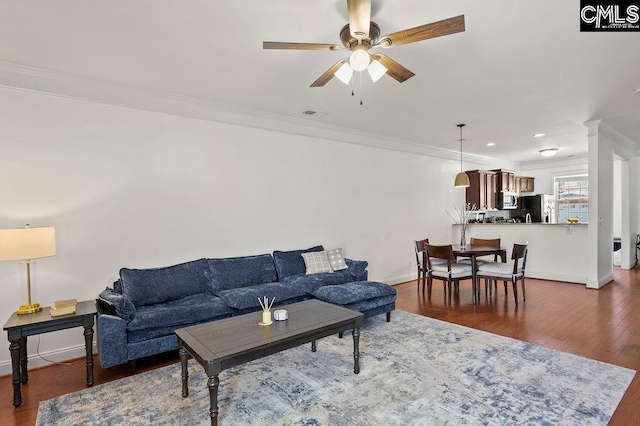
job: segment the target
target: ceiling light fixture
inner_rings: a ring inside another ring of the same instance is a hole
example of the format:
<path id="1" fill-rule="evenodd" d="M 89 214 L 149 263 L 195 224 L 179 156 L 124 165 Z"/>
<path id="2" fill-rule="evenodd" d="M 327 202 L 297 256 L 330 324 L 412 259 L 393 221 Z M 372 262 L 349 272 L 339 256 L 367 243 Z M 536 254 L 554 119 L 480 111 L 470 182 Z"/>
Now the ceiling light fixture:
<path id="1" fill-rule="evenodd" d="M 371 58 L 367 51 L 362 49 L 354 50 L 349 59 L 349 63 L 351 67 L 352 67 L 354 71 L 364 71 L 369 65 Z"/>
<path id="2" fill-rule="evenodd" d="M 373 60 L 369 65 L 367 68 L 367 70 L 374 83 L 380 79 L 383 75 L 385 75 L 388 69 L 377 60 Z"/>
<path id="3" fill-rule="evenodd" d="M 538 151 L 541 155 L 545 157 L 549 157 L 553 156 L 557 153 L 558 149 L 556 148 L 550 148 L 546 149 L 543 149 Z"/>
<path id="4" fill-rule="evenodd" d="M 461 187 L 465 188 L 470 186 L 469 176 L 463 171 L 462 156 L 462 141 L 463 143 L 462 129 L 466 124 L 459 124 L 457 125 L 460 129 L 460 172 L 456 176 L 454 186 L 457 187 Z"/>
<path id="5" fill-rule="evenodd" d="M 345 60 L 343 64 L 334 74 L 337 78 L 345 84 L 349 84 L 350 81 L 354 71 L 352 67 L 350 66 L 349 62 Z"/>
<path id="6" fill-rule="evenodd" d="M 487 146 L 493 146 L 496 144 L 494 142 L 491 142 L 487 143 Z"/>
<path id="7" fill-rule="evenodd" d="M 536 138 L 540 138 L 546 136 L 546 134 L 544 133 L 537 133 L 533 135 Z"/>
<path id="8" fill-rule="evenodd" d="M 371 60 L 371 57 L 366 50 L 358 49 L 353 52 L 348 60 L 344 60 L 344 62 L 334 74 L 337 78 L 345 84 L 349 84 L 355 71 L 361 72 L 367 70 L 373 82 L 378 81 L 381 77 L 385 75 L 388 70 L 379 60 Z"/>

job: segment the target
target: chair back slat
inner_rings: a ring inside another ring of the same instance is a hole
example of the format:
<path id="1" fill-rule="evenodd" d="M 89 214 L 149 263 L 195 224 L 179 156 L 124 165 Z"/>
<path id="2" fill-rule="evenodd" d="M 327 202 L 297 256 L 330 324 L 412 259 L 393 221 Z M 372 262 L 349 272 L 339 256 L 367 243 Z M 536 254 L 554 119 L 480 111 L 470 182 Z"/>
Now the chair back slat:
<path id="1" fill-rule="evenodd" d="M 487 239 L 471 238 L 469 243 L 473 246 L 477 245 L 481 246 L 485 246 L 495 248 L 500 248 L 500 239 Z"/>
<path id="2" fill-rule="evenodd" d="M 518 272 L 518 267 L 524 273 L 526 265 L 526 259 L 528 252 L 528 241 L 524 244 L 520 244 L 514 243 L 512 251 L 512 255 L 511 258 L 514 262 L 514 273 Z"/>
<path id="3" fill-rule="evenodd" d="M 429 242 L 428 238 L 426 239 L 418 240 L 414 241 L 414 248 L 416 257 L 416 261 L 418 265 L 420 265 L 422 261 L 422 252 L 426 252 L 426 246 Z"/>
<path id="4" fill-rule="evenodd" d="M 451 264 L 454 260 L 453 250 L 452 245 L 444 245 L 442 246 L 426 244 L 426 255 L 428 267 L 430 269 L 432 269 L 430 258 L 436 258 L 443 259 L 447 260 L 447 267 L 450 271 Z"/>
<path id="5" fill-rule="evenodd" d="M 471 237 L 470 242 L 471 246 L 485 246 L 498 249 L 500 248 L 500 239 L 483 239 L 475 238 Z M 498 254 L 494 254 L 494 262 L 498 262 Z"/>

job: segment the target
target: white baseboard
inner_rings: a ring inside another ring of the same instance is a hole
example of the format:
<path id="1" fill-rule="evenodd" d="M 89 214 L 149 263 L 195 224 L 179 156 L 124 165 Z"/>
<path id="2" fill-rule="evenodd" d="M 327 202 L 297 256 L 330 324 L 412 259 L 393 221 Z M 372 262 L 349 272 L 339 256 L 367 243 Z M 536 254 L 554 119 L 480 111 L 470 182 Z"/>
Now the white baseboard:
<path id="1" fill-rule="evenodd" d="M 394 285 L 414 280 L 416 280 L 417 276 L 417 275 L 414 270 L 414 272 L 412 273 L 403 275 L 395 277 L 388 278 L 381 281 L 382 282 L 386 284 L 393 285 Z"/>
<path id="2" fill-rule="evenodd" d="M 80 358 L 85 358 L 86 352 L 84 344 L 40 353 L 40 355 L 48 360 L 59 362 L 66 362 L 73 359 Z M 41 358 L 40 358 L 37 353 L 28 353 L 28 369 L 50 365 L 54 364 Z M 12 375 L 12 369 L 11 360 L 0 362 L 0 376 Z M 96 354 L 97 352 L 96 344 L 94 342 L 93 347 L 93 353 Z M 94 368 L 100 368 L 94 365 Z M 33 337 L 29 340 L 32 341 Z"/>
<path id="3" fill-rule="evenodd" d="M 548 273 L 540 271 L 526 269 L 526 278 L 531 278 L 548 280 L 568 282 L 574 283 L 587 284 L 587 276 L 577 275 L 558 274 L 552 273 Z"/>
<path id="4" fill-rule="evenodd" d="M 597 280 L 588 280 L 586 284 L 587 288 L 598 289 L 599 289 L 603 287 L 610 282 L 614 280 L 613 273 L 605 275 Z"/>

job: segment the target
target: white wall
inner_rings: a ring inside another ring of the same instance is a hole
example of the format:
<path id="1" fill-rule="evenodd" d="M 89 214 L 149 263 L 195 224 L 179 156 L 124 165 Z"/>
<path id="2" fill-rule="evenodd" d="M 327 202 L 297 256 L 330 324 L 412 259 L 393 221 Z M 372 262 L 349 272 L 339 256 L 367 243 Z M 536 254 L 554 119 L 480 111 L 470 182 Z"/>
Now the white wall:
<path id="1" fill-rule="evenodd" d="M 0 95 L 9 98 L 11 107 L 0 111 L 0 227 L 56 226 L 58 255 L 38 261 L 34 300 L 46 305 L 63 298 L 93 299 L 117 278 L 120 267 L 144 268 L 166 265 L 203 257 L 226 257 L 302 248 L 321 243 L 328 248 L 343 247 L 348 257 L 370 261 L 370 278 L 391 283 L 414 279 L 415 269 L 412 240 L 425 237 L 444 242 L 450 239 L 450 220 L 444 208 L 462 203 L 464 191 L 455 190 L 452 183 L 460 165 L 453 161 L 253 128 L 185 118 L 37 94 L 1 89 Z M 0 301 L 0 316 L 6 320 L 27 297 L 20 276 L 22 270 L 18 262 L 0 262 L 0 284 L 4 294 Z M 82 356 L 82 329 L 43 334 L 39 352 L 58 357 Z M 0 374 L 9 374 L 9 350 L 0 352 Z M 38 364 L 33 358 L 35 342 L 30 339 L 30 366 Z"/>
<path id="2" fill-rule="evenodd" d="M 527 164 L 526 168 L 517 173 L 535 178 L 535 194 L 554 194 L 554 178 L 558 177 L 588 174 L 588 157 L 580 158 L 560 160 L 552 160 Z"/>

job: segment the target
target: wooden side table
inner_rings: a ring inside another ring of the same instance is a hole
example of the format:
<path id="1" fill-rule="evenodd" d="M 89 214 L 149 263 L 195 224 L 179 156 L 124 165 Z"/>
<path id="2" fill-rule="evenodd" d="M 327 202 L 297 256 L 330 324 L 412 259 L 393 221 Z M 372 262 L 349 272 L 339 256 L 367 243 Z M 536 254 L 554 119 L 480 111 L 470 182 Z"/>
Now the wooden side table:
<path id="1" fill-rule="evenodd" d="M 52 317 L 47 306 L 42 311 L 30 314 L 18 315 L 15 311 L 3 327 L 7 331 L 10 344 L 9 349 L 11 353 L 12 368 L 13 404 L 16 408 L 22 404 L 21 385 L 28 383 L 27 358 L 27 337 L 34 335 L 76 327 L 83 326 L 85 339 L 87 375 L 87 386 L 93 386 L 93 355 L 92 351 L 93 335 L 93 329 L 96 312 L 95 300 L 77 302 L 76 313 L 57 317 Z"/>

